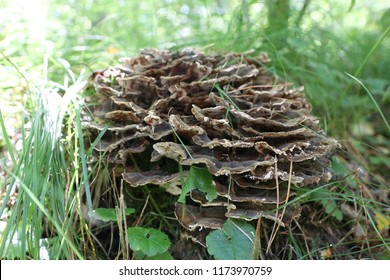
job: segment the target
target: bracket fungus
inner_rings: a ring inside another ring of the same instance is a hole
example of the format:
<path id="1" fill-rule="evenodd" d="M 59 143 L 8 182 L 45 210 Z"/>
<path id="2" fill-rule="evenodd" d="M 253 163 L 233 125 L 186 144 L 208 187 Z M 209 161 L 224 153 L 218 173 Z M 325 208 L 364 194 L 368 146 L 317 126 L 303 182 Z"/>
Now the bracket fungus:
<path id="1" fill-rule="evenodd" d="M 178 202 L 173 208 L 179 222 L 188 232 L 192 239 L 204 245 L 204 236 L 209 230 L 221 228 L 228 217 L 250 221 L 261 217 L 272 220 L 283 226 L 301 213 L 299 207 L 289 204 L 283 212 L 274 210 L 285 203 L 294 195 L 290 187 L 315 186 L 330 180 L 331 175 L 328 169 L 331 156 L 338 145 L 336 141 L 326 136 L 320 127 L 318 119 L 311 114 L 311 105 L 306 101 L 302 88 L 294 88 L 266 71 L 265 65 L 269 60 L 265 53 L 253 58 L 246 54 L 206 55 L 195 50 L 187 49 L 177 52 L 149 49 L 141 51 L 138 57 L 120 59 L 121 64 L 93 74 L 90 82 L 93 92 L 86 99 L 87 108 L 83 126 L 89 133 L 92 142 L 105 130 L 94 149 L 116 170 L 118 175 L 132 187 L 149 184 L 169 187 L 177 195 L 191 167 L 207 169 L 212 177 L 212 186 L 218 195 L 211 200 L 196 186 L 192 186 L 184 204 Z M 183 167 L 180 174 L 179 164 Z"/>

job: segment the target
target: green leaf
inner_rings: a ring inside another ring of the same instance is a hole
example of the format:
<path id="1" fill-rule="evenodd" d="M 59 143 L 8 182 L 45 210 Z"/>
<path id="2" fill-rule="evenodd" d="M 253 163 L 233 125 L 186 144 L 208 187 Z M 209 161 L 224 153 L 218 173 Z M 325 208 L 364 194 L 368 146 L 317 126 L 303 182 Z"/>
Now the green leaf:
<path id="1" fill-rule="evenodd" d="M 167 251 L 171 244 L 167 235 L 160 231 L 152 228 L 132 227 L 128 229 L 128 241 L 130 248 L 134 251 L 140 251 L 149 257 L 164 253 Z"/>
<path id="2" fill-rule="evenodd" d="M 92 217 L 96 219 L 101 220 L 105 222 L 110 221 L 117 221 L 117 216 L 116 209 L 112 208 L 96 208 L 96 209 L 92 211 L 91 216 Z M 127 208 L 125 211 L 126 216 L 131 214 L 135 212 L 135 209 L 133 208 Z"/>
<path id="3" fill-rule="evenodd" d="M 167 251 L 167 252 L 161 254 L 157 254 L 153 256 L 147 256 L 143 253 L 141 251 L 137 251 L 135 254 L 135 259 L 138 260 L 174 260 L 173 256 Z"/>
<path id="4" fill-rule="evenodd" d="M 378 157 L 372 156 L 373 157 L 369 157 L 369 160 L 371 164 L 375 165 L 379 165 L 383 164 L 387 166 L 389 169 L 390 167 L 390 159 L 387 158 L 383 156 L 382 158 L 382 156 Z"/>
<path id="5" fill-rule="evenodd" d="M 206 242 L 208 253 L 218 260 L 248 260 L 252 259 L 253 249 L 254 251 L 254 245 L 255 229 L 251 225 L 244 221 L 229 219 L 224 223 L 223 229 L 219 230 L 212 231 L 206 238 Z"/>
<path id="6" fill-rule="evenodd" d="M 341 222 L 343 219 L 343 215 L 342 211 L 338 208 L 336 209 L 332 212 L 332 216 L 336 218 L 337 220 Z"/>
<path id="7" fill-rule="evenodd" d="M 339 221 L 341 221 L 343 217 L 343 215 L 341 211 L 338 207 L 336 202 L 330 199 L 323 199 L 325 200 L 321 200 L 321 203 L 325 209 L 325 213 L 330 215 L 335 218 Z"/>
<path id="8" fill-rule="evenodd" d="M 348 168 L 345 163 L 340 160 L 340 158 L 334 157 L 332 161 L 332 167 L 333 171 L 337 174 L 348 174 L 349 172 Z"/>
<path id="9" fill-rule="evenodd" d="M 197 189 L 202 192 L 206 193 L 206 197 L 208 201 L 214 200 L 218 195 L 215 188 L 213 184 L 213 178 L 208 169 L 191 166 L 188 176 L 182 187 L 182 191 L 180 196 L 178 200 L 181 203 L 185 203 L 185 197 L 187 193 L 194 189 Z"/>
<path id="10" fill-rule="evenodd" d="M 337 199 L 336 197 L 332 197 L 332 193 L 326 190 L 320 189 L 318 189 L 311 194 L 311 198 L 314 200 L 318 200 L 324 208 L 326 214 L 330 214 L 331 216 L 335 218 L 339 221 L 342 221 L 343 217 L 343 213 L 342 212 L 339 208 L 335 200 Z"/>

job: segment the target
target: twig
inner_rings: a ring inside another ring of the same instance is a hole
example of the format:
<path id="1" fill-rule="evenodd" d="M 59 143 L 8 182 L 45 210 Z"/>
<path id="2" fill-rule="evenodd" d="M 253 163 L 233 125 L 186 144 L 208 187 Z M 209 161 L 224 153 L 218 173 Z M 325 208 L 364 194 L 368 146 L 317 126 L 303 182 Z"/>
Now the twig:
<path id="1" fill-rule="evenodd" d="M 138 226 L 138 225 L 140 222 L 142 218 L 147 205 L 148 205 L 149 200 L 150 196 L 150 193 L 149 193 L 144 204 L 144 205 L 138 218 L 134 224 L 133 226 L 135 227 Z"/>
<path id="2" fill-rule="evenodd" d="M 281 216 L 280 217 L 280 223 L 277 223 L 276 230 L 274 231 L 275 230 L 272 231 L 270 241 L 267 248 L 267 254 L 276 236 L 276 234 L 279 228 L 285 213 L 287 206 L 289 196 L 290 192 L 292 176 L 292 170 L 293 164 L 291 160 L 290 162 L 290 166 L 288 183 L 287 190 L 285 205 L 284 205 Z M 278 184 L 277 182 L 277 208 L 279 204 L 279 197 Z M 276 176 L 276 181 L 278 182 L 278 179 L 277 181 L 278 176 Z M 275 221 L 274 228 L 276 224 L 276 222 Z M 278 209 L 277 212 L 275 213 L 278 213 Z"/>

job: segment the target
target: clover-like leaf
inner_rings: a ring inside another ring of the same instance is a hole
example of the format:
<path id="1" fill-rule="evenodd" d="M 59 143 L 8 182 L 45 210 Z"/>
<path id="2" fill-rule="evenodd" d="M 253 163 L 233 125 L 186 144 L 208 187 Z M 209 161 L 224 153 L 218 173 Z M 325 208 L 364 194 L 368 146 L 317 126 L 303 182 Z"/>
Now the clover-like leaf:
<path id="1" fill-rule="evenodd" d="M 149 257 L 165 253 L 169 248 L 171 244 L 170 240 L 166 234 L 158 230 L 152 228 L 132 227 L 128 229 L 128 241 L 130 248 L 134 251 L 140 251 Z"/>
<path id="2" fill-rule="evenodd" d="M 105 222 L 112 221 L 117 221 L 117 216 L 116 209 L 112 208 L 97 208 L 90 212 L 90 216 L 96 219 L 101 220 Z M 136 209 L 132 208 L 128 208 L 125 210 L 125 214 L 126 216 L 134 213 Z"/>
<path id="3" fill-rule="evenodd" d="M 312 192 L 310 196 L 312 200 L 318 200 L 324 208 L 326 214 L 330 214 L 331 216 L 335 218 L 339 221 L 342 221 L 343 217 L 343 213 L 342 212 L 338 206 L 335 200 L 332 196 L 332 193 L 326 190 L 318 188 L 313 192 Z"/>
<path id="4" fill-rule="evenodd" d="M 248 260 L 252 259 L 253 252 L 254 248 L 254 244 L 255 230 L 249 223 L 243 221 L 232 219 L 228 219 L 224 224 L 222 229 L 213 231 L 206 237 L 206 242 L 208 253 L 218 260 Z"/>
<path id="5" fill-rule="evenodd" d="M 213 184 L 213 178 L 210 172 L 206 168 L 202 168 L 191 166 L 189 171 L 188 176 L 182 187 L 182 191 L 178 201 L 185 204 L 185 197 L 187 193 L 194 189 L 198 189 L 200 191 L 205 193 L 208 201 L 214 200 L 218 195 L 216 190 Z"/>

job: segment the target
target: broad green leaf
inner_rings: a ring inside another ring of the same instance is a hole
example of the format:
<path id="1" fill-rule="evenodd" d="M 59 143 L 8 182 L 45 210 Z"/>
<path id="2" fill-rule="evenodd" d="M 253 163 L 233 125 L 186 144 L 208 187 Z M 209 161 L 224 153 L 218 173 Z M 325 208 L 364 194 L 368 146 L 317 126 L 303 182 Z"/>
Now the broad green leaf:
<path id="1" fill-rule="evenodd" d="M 92 217 L 96 219 L 101 220 L 105 222 L 110 221 L 117 221 L 117 214 L 115 209 L 113 208 L 96 208 L 96 209 L 92 211 L 91 216 Z M 126 216 L 131 214 L 135 212 L 135 209 L 133 208 L 127 208 L 125 211 Z"/>
<path id="2" fill-rule="evenodd" d="M 171 244 L 167 235 L 160 231 L 152 228 L 132 227 L 128 229 L 128 241 L 130 248 L 134 251 L 140 251 L 149 257 L 164 253 L 167 251 Z"/>
<path id="3" fill-rule="evenodd" d="M 174 260 L 174 259 L 171 254 L 167 251 L 167 252 L 161 254 L 157 254 L 153 256 L 147 256 L 143 253 L 141 251 L 137 251 L 135 254 L 135 259 L 138 260 Z"/>
<path id="4" fill-rule="evenodd" d="M 204 192 L 208 201 L 214 200 L 218 195 L 213 184 L 213 178 L 209 171 L 205 168 L 201 168 L 192 166 L 189 171 L 188 176 L 182 187 L 182 191 L 180 196 L 178 200 L 181 203 L 185 203 L 185 198 L 188 192 L 194 189 L 198 189 L 200 191 Z"/>
<path id="5" fill-rule="evenodd" d="M 228 219 L 224 224 L 222 229 L 213 231 L 206 237 L 206 242 L 208 253 L 218 260 L 251 260 L 254 248 L 255 229 L 251 225 L 246 222 L 238 220 Z"/>

